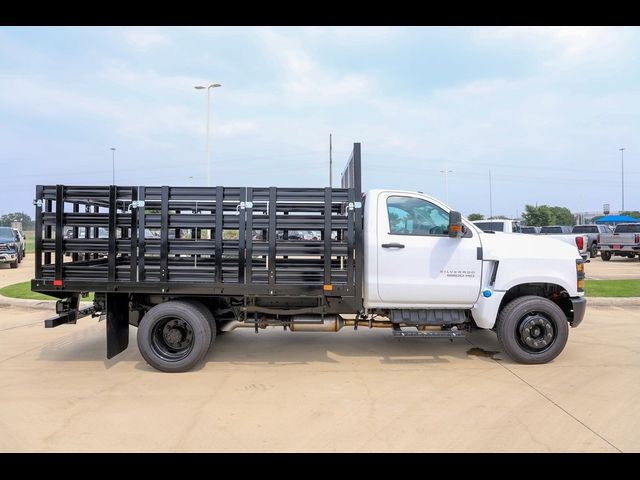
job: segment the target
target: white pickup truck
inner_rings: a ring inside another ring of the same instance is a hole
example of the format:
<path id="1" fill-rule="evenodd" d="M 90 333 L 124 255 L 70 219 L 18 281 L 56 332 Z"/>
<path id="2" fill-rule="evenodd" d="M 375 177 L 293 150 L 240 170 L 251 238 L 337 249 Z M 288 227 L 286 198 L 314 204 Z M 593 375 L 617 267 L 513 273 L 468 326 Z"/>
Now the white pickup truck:
<path id="1" fill-rule="evenodd" d="M 612 256 L 624 256 L 633 259 L 636 255 L 640 256 L 640 223 L 617 224 L 613 233 L 606 233 L 600 234 L 600 243 L 599 247 L 601 254 L 602 261 L 609 261 Z"/>
<path id="2" fill-rule="evenodd" d="M 588 235 L 578 234 L 571 234 L 571 228 L 560 226 L 547 226 L 541 228 L 540 234 L 574 245 L 575 245 L 582 258 L 586 260 L 589 254 L 588 245 Z M 485 232 L 518 233 L 524 233 L 537 234 L 536 227 L 522 227 L 519 221 L 508 219 L 493 219 L 489 220 L 483 220 L 473 221 L 474 224 Z"/>
<path id="3" fill-rule="evenodd" d="M 360 191 L 360 145 L 356 143 L 340 188 L 89 186 L 44 185 L 36 187 L 36 273 L 31 289 L 58 297 L 57 315 L 45 321 L 47 328 L 76 322 L 82 316 L 106 314 L 107 357 L 113 357 L 128 347 L 129 326 L 138 327 L 137 342 L 142 356 L 152 367 L 169 372 L 187 371 L 204 359 L 218 333 L 244 326 L 255 330 L 275 326 L 291 332 L 336 331 L 346 326 L 362 329 L 384 326 L 393 336 L 455 339 L 476 328 L 494 330 L 505 352 L 518 363 L 537 364 L 551 361 L 563 351 L 571 328 L 580 325 L 585 313 L 584 262 L 574 246 L 539 236 L 485 232 L 440 201 L 420 192 L 390 189 Z M 78 235 L 70 239 L 52 235 L 67 223 L 81 229 L 109 225 L 108 241 Z M 317 231 L 319 239 L 290 238 L 277 232 Z M 81 292 L 96 292 L 93 307 L 79 309 Z M 84 206 L 96 204 L 107 210 L 86 216 Z M 160 239 L 145 237 L 145 228 L 161 229 Z M 231 229 L 239 233 L 234 240 L 224 240 L 223 231 Z M 186 239 L 179 230 L 196 230 L 196 234 Z M 73 259 L 63 263 L 64 252 L 73 251 Z M 212 235 L 198 236 L 199 229 L 212 229 Z M 92 257 L 94 251 L 108 256 L 108 260 Z M 70 203 L 74 212 L 57 210 Z"/>
<path id="4" fill-rule="evenodd" d="M 575 234 L 571 233 L 571 227 L 565 226 L 543 226 L 541 228 L 540 235 L 567 243 L 575 246 L 583 259 L 586 261 L 589 256 L 588 241 L 588 235 L 584 234 Z"/>
<path id="5" fill-rule="evenodd" d="M 521 229 L 520 222 L 516 220 L 506 219 L 490 219 L 486 220 L 482 220 L 472 221 L 475 225 L 485 232 L 489 232 L 491 231 L 495 232 L 510 233 L 521 233 Z"/>

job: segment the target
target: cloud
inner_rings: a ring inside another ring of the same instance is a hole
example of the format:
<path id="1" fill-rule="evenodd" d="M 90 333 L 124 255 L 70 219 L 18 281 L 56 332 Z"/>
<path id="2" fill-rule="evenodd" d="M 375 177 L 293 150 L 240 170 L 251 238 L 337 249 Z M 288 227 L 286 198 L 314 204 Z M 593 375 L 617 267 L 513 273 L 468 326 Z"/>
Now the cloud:
<path id="1" fill-rule="evenodd" d="M 169 45 L 171 42 L 170 36 L 156 31 L 146 30 L 128 30 L 123 33 L 123 37 L 126 43 L 134 49 L 143 52 L 158 47 Z"/>
<path id="2" fill-rule="evenodd" d="M 255 30 L 256 31 L 267 54 L 280 64 L 281 85 L 285 94 L 295 97 L 298 102 L 307 101 L 311 103 L 317 103 L 318 101 L 337 100 L 345 97 L 364 96 L 374 88 L 374 79 L 364 74 L 351 72 L 341 73 L 332 70 L 322 65 L 307 52 L 299 39 L 292 35 L 288 35 L 269 28 Z"/>
<path id="3" fill-rule="evenodd" d="M 518 27 L 480 28 L 476 31 L 476 38 L 479 42 L 491 45 L 502 45 L 507 44 L 511 48 L 515 47 L 523 49 L 525 54 L 532 55 L 538 55 L 541 59 L 541 66 L 548 67 L 554 67 L 566 70 L 581 64 L 595 64 L 608 63 L 619 60 L 624 53 L 623 45 L 627 40 L 631 31 L 623 28 L 572 26 L 531 27 L 519 26 Z"/>

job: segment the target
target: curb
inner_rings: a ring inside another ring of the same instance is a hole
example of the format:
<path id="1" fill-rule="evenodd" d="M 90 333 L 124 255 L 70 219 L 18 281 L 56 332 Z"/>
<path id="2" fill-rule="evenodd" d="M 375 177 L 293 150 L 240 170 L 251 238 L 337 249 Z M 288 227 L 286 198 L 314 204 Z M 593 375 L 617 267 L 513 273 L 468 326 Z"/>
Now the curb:
<path id="1" fill-rule="evenodd" d="M 620 306 L 618 307 L 633 306 L 640 306 L 640 297 L 585 297 L 587 301 L 587 307 L 592 306 L 597 307 Z"/>
<path id="2" fill-rule="evenodd" d="M 55 312 L 55 308 L 56 300 L 45 300 L 23 299 L 13 298 L 0 295 L 0 307 L 17 307 L 33 309 L 49 310 Z M 80 307 L 84 308 L 92 305 L 92 302 L 80 302 Z"/>

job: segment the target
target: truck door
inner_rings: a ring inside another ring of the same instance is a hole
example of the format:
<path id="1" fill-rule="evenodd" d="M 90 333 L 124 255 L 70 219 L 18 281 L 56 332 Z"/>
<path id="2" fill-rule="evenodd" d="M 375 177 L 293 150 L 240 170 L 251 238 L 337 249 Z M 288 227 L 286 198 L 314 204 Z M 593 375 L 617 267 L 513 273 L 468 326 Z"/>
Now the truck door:
<path id="1" fill-rule="evenodd" d="M 414 306 L 412 307 L 443 305 L 470 306 L 477 300 L 480 288 L 482 262 L 479 258 L 478 249 L 481 245 L 477 233 L 469 229 L 461 239 L 448 237 L 449 214 L 445 209 L 426 199 L 412 194 L 383 192 L 379 194 L 377 211 L 378 295 L 387 306 Z"/>

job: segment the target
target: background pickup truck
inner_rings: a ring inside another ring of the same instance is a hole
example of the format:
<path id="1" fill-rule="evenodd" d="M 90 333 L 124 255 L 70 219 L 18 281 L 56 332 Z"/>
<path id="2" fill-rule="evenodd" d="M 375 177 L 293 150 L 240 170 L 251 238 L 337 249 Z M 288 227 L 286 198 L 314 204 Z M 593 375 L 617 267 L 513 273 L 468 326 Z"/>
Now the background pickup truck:
<path id="1" fill-rule="evenodd" d="M 0 264 L 9 263 L 11 268 L 17 268 L 19 261 L 19 254 L 14 231 L 9 227 L 0 227 Z"/>
<path id="2" fill-rule="evenodd" d="M 540 234 L 552 238 L 557 239 L 566 243 L 572 244 L 576 246 L 582 258 L 586 260 L 589 255 L 588 246 L 588 236 L 583 234 L 575 234 L 571 233 L 571 227 L 567 226 L 542 226 Z"/>
<path id="3" fill-rule="evenodd" d="M 497 220 L 493 219 L 491 220 L 479 220 L 473 222 L 476 226 L 485 232 L 491 232 L 489 231 L 508 233 L 520 233 L 521 231 L 520 223 L 516 220 L 504 219 Z"/>
<path id="4" fill-rule="evenodd" d="M 598 248 L 600 241 L 600 234 L 606 234 L 614 232 L 611 227 L 607 225 L 577 225 L 572 228 L 572 233 L 577 234 L 586 234 L 588 237 L 588 242 L 587 249 L 591 258 L 595 258 L 597 256 Z"/>
<path id="5" fill-rule="evenodd" d="M 629 223 L 627 224 L 620 224 L 616 226 L 614 233 L 604 234 L 600 234 L 600 244 L 599 248 L 601 255 L 603 261 L 609 261 L 612 255 L 619 256 L 625 256 L 632 259 L 635 255 L 640 255 L 640 223 Z"/>

